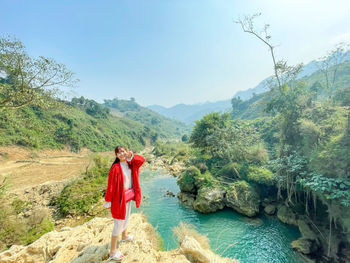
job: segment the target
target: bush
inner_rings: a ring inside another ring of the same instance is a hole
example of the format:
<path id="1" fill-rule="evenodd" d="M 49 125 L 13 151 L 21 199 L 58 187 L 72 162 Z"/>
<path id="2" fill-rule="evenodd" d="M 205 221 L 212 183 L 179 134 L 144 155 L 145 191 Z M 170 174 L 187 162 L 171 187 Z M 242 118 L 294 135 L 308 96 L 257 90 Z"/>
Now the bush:
<path id="1" fill-rule="evenodd" d="M 232 179 L 236 179 L 241 177 L 239 171 L 241 167 L 242 166 L 236 163 L 230 163 L 226 165 L 221 169 L 220 169 L 216 175 L 220 177 L 226 177 Z"/>
<path id="2" fill-rule="evenodd" d="M 55 204 L 57 206 L 59 211 L 62 216 L 73 215 L 83 215 L 88 214 L 92 210 L 94 206 L 103 196 L 105 192 L 107 184 L 108 177 L 108 173 L 110 168 L 107 158 L 103 158 L 98 155 L 94 159 L 95 166 L 90 168 L 83 178 L 79 178 L 75 180 L 68 185 L 64 187 L 60 194 L 58 198 L 51 203 Z"/>
<path id="3" fill-rule="evenodd" d="M 54 230 L 54 225 L 52 221 L 47 217 L 45 217 L 41 222 L 35 225 L 31 228 L 29 230 L 24 237 L 24 241 L 23 239 L 25 245 L 29 244 L 33 242 L 39 238 L 46 233 L 51 231 Z"/>
<path id="4" fill-rule="evenodd" d="M 212 175 L 208 169 L 205 173 L 202 173 L 195 177 L 195 183 L 198 189 L 203 187 L 211 187 L 215 185 L 214 179 Z"/>
<path id="5" fill-rule="evenodd" d="M 269 170 L 261 167 L 255 166 L 250 166 L 248 169 L 248 173 L 247 178 L 248 180 L 256 183 L 268 185 L 273 185 L 274 183 L 274 174 Z"/>

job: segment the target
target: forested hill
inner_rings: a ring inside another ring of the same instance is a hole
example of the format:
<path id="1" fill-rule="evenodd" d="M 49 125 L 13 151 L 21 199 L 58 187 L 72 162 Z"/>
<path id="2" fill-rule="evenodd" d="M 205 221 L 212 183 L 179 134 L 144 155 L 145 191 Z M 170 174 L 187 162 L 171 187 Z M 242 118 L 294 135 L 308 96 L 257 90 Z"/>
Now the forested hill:
<path id="1" fill-rule="evenodd" d="M 325 77 L 323 73 L 319 70 L 308 76 L 305 76 L 299 80 L 301 80 L 305 82 L 308 91 L 314 94 L 313 97 L 314 100 L 319 101 L 331 96 L 338 100 L 346 100 L 347 98 L 346 94 L 348 94 L 350 89 L 350 60 L 340 64 L 337 69 L 337 74 L 334 83 L 330 83 L 328 89 L 325 81 Z M 249 100 L 243 100 L 240 98 L 233 98 L 231 102 L 233 110 L 232 115 L 233 118 L 248 119 L 253 119 L 267 115 L 264 111 L 264 105 L 274 96 L 270 91 L 266 91 L 266 92 L 258 94 L 254 94 Z M 329 70 L 330 73 L 336 69 L 332 66 Z M 332 79 L 333 74 L 330 74 Z"/>
<path id="2" fill-rule="evenodd" d="M 104 106 L 109 108 L 112 115 L 126 118 L 141 123 L 147 127 L 156 131 L 160 137 L 167 138 L 175 137 L 179 137 L 185 134 L 189 134 L 191 130 L 190 124 L 189 125 L 177 120 L 168 118 L 150 109 L 143 107 L 135 102 L 134 97 L 129 100 L 124 100 L 116 98 L 110 100 L 105 100 Z"/>
<path id="3" fill-rule="evenodd" d="M 148 124 L 144 109 L 140 109 L 132 115 L 132 110 L 126 112 L 125 116 L 115 116 L 118 114 L 111 114 L 110 109 L 94 101 L 81 97 L 79 98 L 73 98 L 70 102 L 64 101 L 56 101 L 52 98 L 48 99 L 56 106 L 45 108 L 45 107 L 29 105 L 18 109 L 14 109 L 2 110 L 0 116 L 0 146 L 12 145 L 16 145 L 33 148 L 61 148 L 67 146 L 74 151 L 79 151 L 81 148 L 86 147 L 94 151 L 102 151 L 113 150 L 116 145 L 122 144 L 137 150 L 142 149 L 145 145 L 154 143 L 157 139 L 180 139 L 183 134 L 186 130 L 185 125 L 177 122 L 171 123 L 171 121 L 161 116 L 156 119 L 156 114 L 146 113 L 154 116 Z"/>

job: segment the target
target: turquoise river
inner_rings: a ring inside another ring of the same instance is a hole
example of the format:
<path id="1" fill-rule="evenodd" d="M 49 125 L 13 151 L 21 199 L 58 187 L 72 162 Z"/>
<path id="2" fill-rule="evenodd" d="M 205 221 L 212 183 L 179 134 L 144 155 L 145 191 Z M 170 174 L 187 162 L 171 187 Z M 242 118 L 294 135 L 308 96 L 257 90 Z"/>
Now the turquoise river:
<path id="1" fill-rule="evenodd" d="M 177 241 L 172 232 L 172 228 L 178 225 L 181 221 L 185 223 L 192 224 L 198 232 L 205 235 L 209 238 L 211 249 L 222 256 L 239 259 L 243 263 L 280 263 L 278 262 L 292 263 L 303 262 L 296 252 L 293 251 L 290 246 L 291 241 L 300 237 L 299 231 L 296 227 L 290 226 L 284 224 L 274 217 L 267 217 L 263 215 L 255 219 L 250 219 L 237 213 L 231 209 L 227 209 L 211 214 L 202 214 L 186 207 L 175 197 L 166 195 L 167 189 L 176 195 L 180 191 L 175 178 L 159 171 L 152 171 L 146 170 L 140 173 L 140 183 L 142 190 L 142 195 L 146 197 L 141 204 L 140 209 L 136 209 L 133 201 L 132 213 L 141 211 L 146 215 L 148 220 L 157 230 L 164 241 L 164 249 L 169 250 L 178 247 Z"/>

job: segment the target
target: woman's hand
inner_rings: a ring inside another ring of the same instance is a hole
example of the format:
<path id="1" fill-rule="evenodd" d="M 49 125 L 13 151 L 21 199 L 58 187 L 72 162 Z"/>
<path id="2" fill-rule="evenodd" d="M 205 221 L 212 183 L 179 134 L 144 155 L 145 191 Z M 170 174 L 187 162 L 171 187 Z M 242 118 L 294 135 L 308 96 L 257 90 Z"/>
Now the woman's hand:
<path id="1" fill-rule="evenodd" d="M 133 152 L 131 150 L 127 152 L 127 159 L 129 159 L 133 156 Z"/>
<path id="2" fill-rule="evenodd" d="M 111 202 L 105 202 L 104 206 L 107 210 L 108 209 L 111 207 Z"/>

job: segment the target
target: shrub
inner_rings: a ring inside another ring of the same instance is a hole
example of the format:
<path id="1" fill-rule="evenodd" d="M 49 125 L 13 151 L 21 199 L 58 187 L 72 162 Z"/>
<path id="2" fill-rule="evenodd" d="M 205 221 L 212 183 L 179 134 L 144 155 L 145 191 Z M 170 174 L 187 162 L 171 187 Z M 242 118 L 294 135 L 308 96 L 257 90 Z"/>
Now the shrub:
<path id="1" fill-rule="evenodd" d="M 261 167 L 255 166 L 251 166 L 248 168 L 248 172 L 247 179 L 256 183 L 268 185 L 273 185 L 274 183 L 274 174 L 269 170 Z"/>
<path id="2" fill-rule="evenodd" d="M 66 186 L 64 188 L 61 192 L 57 199 L 51 202 L 57 206 L 59 211 L 62 216 L 73 215 L 81 215 L 88 214 L 92 210 L 94 206 L 104 195 L 107 184 L 108 173 L 110 166 L 107 159 L 97 155 L 94 159 L 95 165 L 87 171 L 84 177 L 75 180 Z"/>
<path id="3" fill-rule="evenodd" d="M 222 177 L 226 177 L 232 179 L 236 179 L 241 177 L 239 171 L 241 167 L 242 166 L 236 163 L 230 163 L 226 165 L 223 168 L 218 171 L 217 176 Z"/>
<path id="4" fill-rule="evenodd" d="M 211 187 L 215 185 L 214 179 L 212 175 L 208 169 L 205 173 L 201 173 L 196 177 L 195 178 L 195 183 L 198 189 L 203 187 Z"/>

